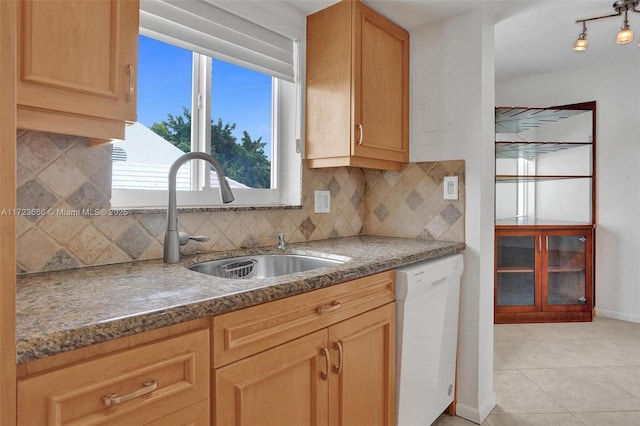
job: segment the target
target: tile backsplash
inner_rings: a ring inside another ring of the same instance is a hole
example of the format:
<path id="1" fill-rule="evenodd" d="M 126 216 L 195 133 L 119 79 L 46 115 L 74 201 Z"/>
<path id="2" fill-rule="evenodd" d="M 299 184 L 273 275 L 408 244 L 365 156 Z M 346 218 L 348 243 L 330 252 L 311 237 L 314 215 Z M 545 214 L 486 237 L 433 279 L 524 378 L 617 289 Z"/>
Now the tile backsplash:
<path id="1" fill-rule="evenodd" d="M 271 245 L 278 243 L 270 234 L 284 231 L 288 243 L 364 234 L 464 241 L 464 161 L 409 163 L 402 172 L 389 172 L 355 168 L 303 169 L 302 207 L 269 209 L 245 209 L 218 211 L 185 210 L 180 212 L 180 227 L 192 235 L 206 235 L 211 239 L 204 243 L 191 242 L 181 249 L 184 254 Z M 87 148 L 87 138 L 18 130 L 17 196 L 17 265 L 19 274 L 161 258 L 166 211 L 125 212 L 123 216 L 103 215 L 110 209 L 111 187 L 111 146 Z M 443 201 L 442 178 L 448 175 L 459 175 L 460 200 L 456 201 Z M 331 194 L 331 213 L 315 214 L 313 210 L 313 190 L 328 190 Z"/>

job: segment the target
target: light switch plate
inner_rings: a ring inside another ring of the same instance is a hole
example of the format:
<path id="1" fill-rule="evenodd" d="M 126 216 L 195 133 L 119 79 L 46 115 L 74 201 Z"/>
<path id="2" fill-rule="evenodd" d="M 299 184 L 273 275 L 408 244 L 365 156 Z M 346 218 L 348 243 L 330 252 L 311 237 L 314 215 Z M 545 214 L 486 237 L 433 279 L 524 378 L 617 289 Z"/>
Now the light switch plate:
<path id="1" fill-rule="evenodd" d="M 314 213 L 330 213 L 330 191 L 314 191 Z"/>
<path id="2" fill-rule="evenodd" d="M 444 179 L 444 200 L 458 200 L 458 176 L 445 176 Z"/>

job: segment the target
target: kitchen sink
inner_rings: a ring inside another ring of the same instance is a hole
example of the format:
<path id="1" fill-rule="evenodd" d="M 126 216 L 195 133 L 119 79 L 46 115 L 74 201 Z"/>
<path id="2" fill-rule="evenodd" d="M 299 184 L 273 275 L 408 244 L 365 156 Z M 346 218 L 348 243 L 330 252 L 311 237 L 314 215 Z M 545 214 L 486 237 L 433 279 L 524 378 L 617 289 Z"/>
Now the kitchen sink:
<path id="1" fill-rule="evenodd" d="M 266 278 L 306 271 L 328 266 L 335 266 L 346 262 L 350 259 L 342 256 L 328 255 L 286 254 L 267 254 L 263 255 L 254 255 L 200 262 L 187 267 L 193 271 L 224 278 L 238 279 L 261 278 Z"/>

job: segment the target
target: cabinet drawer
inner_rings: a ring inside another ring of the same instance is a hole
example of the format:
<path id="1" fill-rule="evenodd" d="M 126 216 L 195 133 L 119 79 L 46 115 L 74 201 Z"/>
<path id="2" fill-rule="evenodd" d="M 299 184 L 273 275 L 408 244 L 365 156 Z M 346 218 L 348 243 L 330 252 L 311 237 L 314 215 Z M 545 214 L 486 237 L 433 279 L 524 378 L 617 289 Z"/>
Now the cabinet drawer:
<path id="1" fill-rule="evenodd" d="M 144 424 L 207 398 L 209 394 L 209 330 L 199 330 L 157 342 L 127 350 L 20 380 L 18 384 L 18 424 L 31 425 L 91 425 L 114 424 Z"/>
<path id="2" fill-rule="evenodd" d="M 277 345 L 388 303 L 394 300 L 394 270 L 377 274 L 319 290 L 214 317 L 212 331 L 212 349 L 215 368 Z"/>

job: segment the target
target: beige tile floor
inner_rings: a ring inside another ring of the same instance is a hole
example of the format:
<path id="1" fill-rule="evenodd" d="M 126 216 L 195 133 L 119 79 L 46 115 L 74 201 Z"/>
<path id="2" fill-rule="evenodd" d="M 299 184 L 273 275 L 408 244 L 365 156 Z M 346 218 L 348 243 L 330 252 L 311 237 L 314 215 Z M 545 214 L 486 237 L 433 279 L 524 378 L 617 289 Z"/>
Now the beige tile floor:
<path id="1" fill-rule="evenodd" d="M 494 387 L 497 398 L 497 405 L 482 426 L 586 425 L 595 426 L 640 426 L 640 323 L 625 322 L 597 316 L 593 323 L 578 323 L 497 325 L 494 329 Z M 439 426 L 470 426 L 475 424 L 460 418 L 443 415 L 433 424 Z"/>

